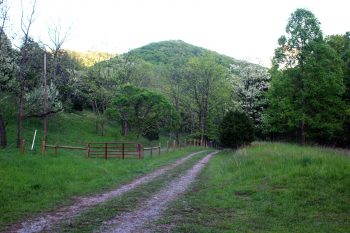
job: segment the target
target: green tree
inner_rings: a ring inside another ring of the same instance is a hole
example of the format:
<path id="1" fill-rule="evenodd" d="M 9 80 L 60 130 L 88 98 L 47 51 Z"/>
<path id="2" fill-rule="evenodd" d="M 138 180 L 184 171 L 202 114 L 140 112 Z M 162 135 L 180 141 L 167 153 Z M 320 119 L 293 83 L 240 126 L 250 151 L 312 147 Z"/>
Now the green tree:
<path id="1" fill-rule="evenodd" d="M 345 92 L 343 98 L 346 104 L 347 111 L 344 115 L 343 134 L 338 137 L 344 147 L 350 144 L 350 32 L 348 32 L 343 35 L 332 35 L 327 37 L 326 40 L 327 44 L 331 46 L 337 53 L 340 57 L 344 63 L 344 78 Z"/>
<path id="2" fill-rule="evenodd" d="M 298 131 L 301 144 L 305 144 L 306 136 L 316 140 L 329 141 L 340 128 L 341 116 L 344 112 L 344 106 L 341 98 L 344 91 L 342 68 L 342 62 L 334 50 L 323 41 L 323 37 L 319 26 L 319 22 L 311 12 L 303 9 L 297 9 L 292 15 L 287 25 L 286 30 L 288 37 L 281 37 L 279 40 L 280 47 L 276 49 L 275 56 L 273 62 L 274 66 L 271 70 L 272 78 L 271 88 L 268 95 L 269 104 L 269 108 L 266 112 L 266 122 L 270 132 L 280 132 L 284 133 L 294 131 Z"/>
<path id="3" fill-rule="evenodd" d="M 220 141 L 224 147 L 237 148 L 244 145 L 249 145 L 253 141 L 254 137 L 254 126 L 250 118 L 245 114 L 241 112 L 235 111 L 229 111 L 225 116 L 222 121 L 220 125 Z"/>
<path id="4" fill-rule="evenodd" d="M 119 114 L 122 128 L 127 126 L 127 131 L 123 130 L 122 133 L 129 132 L 130 128 L 135 128 L 138 138 L 142 135 L 155 134 L 163 128 L 167 130 L 172 130 L 177 127 L 178 119 L 179 119 L 176 111 L 165 97 L 160 94 L 141 88 L 136 87 L 132 85 L 125 85 L 115 97 L 113 101 L 114 110 Z M 149 129 L 149 125 L 153 127 L 153 129 Z"/>
<path id="5" fill-rule="evenodd" d="M 104 126 L 107 120 L 106 116 L 106 112 L 107 108 L 111 105 L 112 101 L 113 93 L 117 92 L 117 82 L 107 71 L 101 63 L 99 63 L 89 68 L 84 77 L 83 82 L 84 88 L 83 92 L 87 101 L 90 103 L 91 108 L 96 115 L 96 133 L 99 134 L 104 135 Z"/>
<path id="6" fill-rule="evenodd" d="M 0 27 L 0 130 L 1 146 L 6 148 L 7 142 L 6 121 L 10 116 L 12 112 L 12 108 L 13 104 L 9 101 L 13 99 L 14 79 L 15 74 L 17 67 L 15 60 L 16 53 L 12 48 L 11 43 L 4 32 L 3 33 Z"/>
<path id="7" fill-rule="evenodd" d="M 214 97 L 222 91 L 221 88 L 224 90 L 226 85 L 225 81 L 227 81 L 228 73 L 227 69 L 220 65 L 215 61 L 214 57 L 209 56 L 209 57 L 194 58 L 189 61 L 187 65 L 186 78 L 186 85 L 190 95 L 194 103 L 196 113 L 198 118 L 199 126 L 199 131 L 201 143 L 203 143 L 208 129 L 208 117 L 212 108 L 213 110 L 216 104 L 213 100 L 220 100 Z"/>

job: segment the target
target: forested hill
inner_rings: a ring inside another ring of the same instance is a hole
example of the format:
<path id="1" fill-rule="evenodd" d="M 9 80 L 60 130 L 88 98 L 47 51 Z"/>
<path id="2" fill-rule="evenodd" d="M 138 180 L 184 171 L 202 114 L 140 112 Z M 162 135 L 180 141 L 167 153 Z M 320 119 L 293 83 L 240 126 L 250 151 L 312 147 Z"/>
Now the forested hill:
<path id="1" fill-rule="evenodd" d="M 267 88 L 269 80 L 267 69 L 261 66 L 229 57 L 210 50 L 189 44 L 179 40 L 172 40 L 152 43 L 98 63 L 89 69 L 88 78 L 84 82 L 90 82 L 98 88 L 98 92 L 110 93 L 109 97 L 106 97 L 106 104 L 115 97 L 115 93 L 122 93 L 124 85 L 131 85 L 161 94 L 169 101 L 178 116 L 177 126 L 177 130 L 172 134 L 190 134 L 202 139 L 217 139 L 218 126 L 226 111 L 241 105 L 248 106 L 248 103 L 239 103 L 240 99 L 236 96 L 250 96 L 249 103 L 252 118 L 257 126 L 257 132 L 262 130 L 262 117 L 263 101 L 261 101 L 263 93 Z M 126 92 L 138 92 L 129 86 Z M 257 99 L 256 106 L 251 104 L 252 98 Z M 123 99 L 133 100 L 129 95 Z M 125 106 L 124 102 L 119 108 Z M 106 86 L 100 84 L 105 82 Z M 253 92 L 255 97 L 251 96 Z"/>
<path id="2" fill-rule="evenodd" d="M 204 48 L 189 44 L 183 41 L 179 40 L 170 40 L 168 41 L 164 41 L 151 43 L 142 47 L 132 50 L 128 54 L 137 58 L 141 58 L 145 61 L 155 65 L 160 65 L 164 64 L 171 65 L 180 65 L 184 64 L 189 60 L 194 57 L 198 57 L 213 56 L 218 63 L 226 67 L 231 64 L 246 63 L 235 59 Z"/>

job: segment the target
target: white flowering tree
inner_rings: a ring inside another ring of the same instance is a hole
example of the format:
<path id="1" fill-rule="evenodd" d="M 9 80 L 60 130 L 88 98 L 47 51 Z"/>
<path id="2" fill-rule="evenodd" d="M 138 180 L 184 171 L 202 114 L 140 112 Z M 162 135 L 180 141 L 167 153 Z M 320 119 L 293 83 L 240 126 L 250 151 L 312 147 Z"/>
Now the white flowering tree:
<path id="1" fill-rule="evenodd" d="M 263 111 L 265 107 L 266 103 L 265 99 L 264 94 L 269 88 L 270 76 L 267 69 L 259 65 L 255 65 L 247 63 L 242 63 L 238 65 L 231 64 L 230 69 L 230 73 L 232 77 L 233 92 L 233 96 L 234 100 L 238 102 L 240 108 L 253 120 L 257 136 L 261 135 L 263 126 Z"/>
<path id="2" fill-rule="evenodd" d="M 47 103 L 47 107 L 45 110 L 44 101 L 45 103 L 44 96 L 44 86 L 40 86 L 36 88 L 32 91 L 25 94 L 25 102 L 24 109 L 25 115 L 24 113 L 24 118 L 36 117 L 40 117 L 42 118 L 49 115 L 56 113 L 63 110 L 61 101 L 59 99 L 59 93 L 56 87 L 52 82 L 47 88 L 47 97 L 48 95 Z"/>

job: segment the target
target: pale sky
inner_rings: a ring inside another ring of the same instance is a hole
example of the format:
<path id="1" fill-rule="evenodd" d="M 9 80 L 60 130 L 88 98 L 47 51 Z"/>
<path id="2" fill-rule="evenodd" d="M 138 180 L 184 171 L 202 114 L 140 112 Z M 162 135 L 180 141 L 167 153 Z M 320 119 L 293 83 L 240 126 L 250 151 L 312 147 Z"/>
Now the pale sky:
<path id="1" fill-rule="evenodd" d="M 96 50 L 120 54 L 153 42 L 168 40 L 180 40 L 224 54 L 238 59 L 242 59 L 268 66 L 277 45 L 277 39 L 285 33 L 285 26 L 290 15 L 296 8 L 305 8 L 312 11 L 321 23 L 321 28 L 325 35 L 336 34 L 343 34 L 350 29 L 350 0 L 37 0 L 37 12 L 31 35 L 35 38 L 48 43 L 48 28 L 59 21 L 63 29 L 72 27 L 69 38 L 63 48 L 81 51 Z M 21 0 L 12 0 L 10 19 L 12 32 L 19 32 L 21 9 Z M 23 0 L 26 5 L 30 0 Z M 28 14 L 30 9 L 25 9 Z"/>

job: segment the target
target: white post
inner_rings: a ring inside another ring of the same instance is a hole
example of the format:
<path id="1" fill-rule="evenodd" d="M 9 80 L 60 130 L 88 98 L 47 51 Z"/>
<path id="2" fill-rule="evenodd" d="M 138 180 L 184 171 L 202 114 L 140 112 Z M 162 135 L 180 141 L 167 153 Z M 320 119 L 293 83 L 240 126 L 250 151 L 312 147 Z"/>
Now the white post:
<path id="1" fill-rule="evenodd" d="M 36 137 L 37 129 L 36 129 L 34 133 L 34 135 L 32 143 L 31 150 L 33 150 Z"/>

